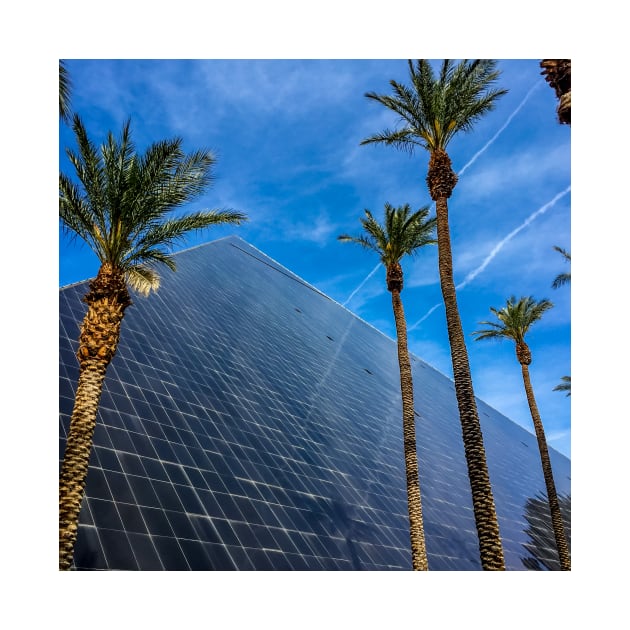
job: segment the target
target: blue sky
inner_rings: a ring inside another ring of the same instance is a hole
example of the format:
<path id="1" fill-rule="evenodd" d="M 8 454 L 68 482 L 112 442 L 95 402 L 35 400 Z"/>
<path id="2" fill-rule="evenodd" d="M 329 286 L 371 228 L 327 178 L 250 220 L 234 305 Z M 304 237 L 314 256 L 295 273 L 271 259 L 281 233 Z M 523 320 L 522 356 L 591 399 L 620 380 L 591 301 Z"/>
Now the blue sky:
<path id="1" fill-rule="evenodd" d="M 216 180 L 204 196 L 185 209 L 232 208 L 245 212 L 251 220 L 243 226 L 211 229 L 182 243 L 180 249 L 236 233 L 389 336 L 395 336 L 390 297 L 376 256 L 356 246 L 335 240 L 340 233 L 358 234 L 364 208 L 381 217 L 386 201 L 396 206 L 408 203 L 415 209 L 431 203 L 425 184 L 428 156 L 423 150 L 411 156 L 388 146 L 358 146 L 365 137 L 397 124 L 395 115 L 363 95 L 368 91 L 390 93 L 389 79 L 408 82 L 406 59 L 361 60 L 67 60 L 73 87 L 71 105 L 81 116 L 92 139 L 100 143 L 110 129 L 118 134 L 124 121 L 131 117 L 132 132 L 139 151 L 155 140 L 182 136 L 185 150 L 210 149 L 217 155 Z M 455 280 L 476 395 L 531 432 L 532 423 L 512 342 L 474 341 L 471 334 L 482 320 L 492 319 L 489 306 L 501 307 L 510 295 L 552 299 L 555 306 L 531 330 L 527 339 L 534 357 L 529 370 L 550 446 L 570 457 L 571 450 L 570 398 L 552 389 L 571 371 L 571 286 L 551 289 L 554 276 L 571 268 L 553 248 L 554 244 L 571 251 L 571 129 L 556 122 L 556 96 L 541 76 L 537 59 L 499 61 L 499 85 L 509 91 L 471 133 L 455 137 L 448 150 L 460 179 L 449 204 Z M 452 372 L 437 266 L 437 247 L 431 247 L 402 262 L 406 280 L 402 296 L 408 321 L 410 350 L 450 377 Z M 59 287 L 94 276 L 99 264 L 89 249 L 59 233 Z M 60 170 L 72 173 L 63 148 L 74 145 L 72 131 L 60 123 Z"/>

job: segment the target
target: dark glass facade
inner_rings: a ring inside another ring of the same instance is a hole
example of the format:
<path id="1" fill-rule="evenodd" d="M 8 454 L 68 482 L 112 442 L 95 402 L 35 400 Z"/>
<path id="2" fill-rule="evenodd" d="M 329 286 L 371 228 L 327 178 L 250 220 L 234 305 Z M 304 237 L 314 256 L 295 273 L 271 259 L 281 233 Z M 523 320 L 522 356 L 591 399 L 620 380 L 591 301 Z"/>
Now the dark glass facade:
<path id="1" fill-rule="evenodd" d="M 163 272 L 161 290 L 149 298 L 136 297 L 125 315 L 119 348 L 109 368 L 101 400 L 74 558 L 78 570 L 409 570 L 411 566 L 403 456 L 400 390 L 396 343 L 238 237 L 231 237 L 177 253 L 177 273 Z M 480 570 L 479 552 L 453 382 L 417 357 L 412 357 L 422 498 L 430 570 Z M 546 496 L 535 437 L 481 401 L 477 401 L 508 570 L 557 568 L 549 515 L 540 497 Z M 76 352 L 87 282 L 60 289 L 60 458 L 63 452 L 78 376 Z M 555 479 L 569 522 L 570 460 L 551 449 Z"/>

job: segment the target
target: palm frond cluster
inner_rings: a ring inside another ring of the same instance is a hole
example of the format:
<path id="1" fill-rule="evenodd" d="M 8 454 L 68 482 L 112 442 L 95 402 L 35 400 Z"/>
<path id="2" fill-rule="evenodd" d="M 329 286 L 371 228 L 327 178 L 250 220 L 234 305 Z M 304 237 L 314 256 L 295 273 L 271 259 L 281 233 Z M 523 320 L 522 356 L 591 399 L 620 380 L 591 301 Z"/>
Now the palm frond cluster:
<path id="1" fill-rule="evenodd" d="M 460 131 L 467 132 L 472 130 L 476 121 L 493 109 L 498 98 L 507 93 L 507 90 L 492 87 L 500 75 L 494 60 L 481 59 L 470 61 L 464 60 L 457 64 L 452 60 L 444 60 L 437 76 L 429 60 L 423 59 L 415 61 L 408 60 L 410 86 L 391 79 L 392 95 L 382 95 L 370 91 L 365 96 L 378 102 L 399 115 L 401 126 L 397 131 L 388 129 L 365 139 L 361 144 L 384 143 L 411 152 L 418 146 L 431 152 L 446 148 L 452 138 Z"/>
<path id="2" fill-rule="evenodd" d="M 210 151 L 197 151 L 187 155 L 182 151 L 182 138 L 156 142 L 149 147 L 144 155 L 138 155 L 131 137 L 130 121 L 125 122 L 119 140 L 111 132 L 100 148 L 91 141 L 79 116 L 74 114 L 73 125 L 79 152 L 67 149 L 67 154 L 75 170 L 78 184 L 62 172 L 59 180 L 61 221 L 68 232 L 79 237 L 89 245 L 102 264 L 107 262 L 124 272 L 131 287 L 146 295 L 159 287 L 159 276 L 155 269 L 158 264 L 176 270 L 172 252 L 173 246 L 191 232 L 222 223 L 238 224 L 245 220 L 245 214 L 231 210 L 198 211 L 179 216 L 172 216 L 173 210 L 199 197 L 213 180 L 212 168 L 217 160 Z"/>
<path id="3" fill-rule="evenodd" d="M 487 330 L 473 332 L 477 340 L 491 338 L 508 338 L 517 343 L 524 343 L 525 335 L 533 324 L 540 319 L 545 312 L 554 306 L 547 298 L 537 301 L 532 297 L 523 297 L 518 300 L 513 295 L 507 301 L 505 306 L 500 309 L 490 307 L 491 312 L 496 316 L 499 321 L 483 321 L 479 323 L 488 326 Z"/>
<path id="4" fill-rule="evenodd" d="M 379 223 L 374 217 L 370 210 L 365 210 L 365 217 L 360 219 L 365 233 L 358 236 L 341 235 L 337 238 L 342 241 L 352 241 L 379 254 L 381 261 L 385 266 L 399 262 L 406 255 L 414 255 L 422 246 L 437 243 L 434 234 L 436 218 L 427 219 L 430 210 L 426 206 L 412 213 L 409 203 L 395 209 L 391 204 L 385 203 L 384 224 Z"/>

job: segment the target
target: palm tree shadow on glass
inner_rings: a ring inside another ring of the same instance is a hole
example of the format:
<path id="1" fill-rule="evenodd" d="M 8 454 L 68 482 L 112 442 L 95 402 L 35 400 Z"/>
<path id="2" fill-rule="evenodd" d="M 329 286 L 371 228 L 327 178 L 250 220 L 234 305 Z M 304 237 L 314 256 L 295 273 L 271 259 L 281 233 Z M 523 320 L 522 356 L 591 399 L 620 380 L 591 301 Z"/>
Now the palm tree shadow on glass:
<path id="1" fill-rule="evenodd" d="M 369 210 L 365 210 L 365 217 L 360 219 L 364 229 L 364 234 L 354 237 L 347 235 L 339 235 L 339 240 L 358 244 L 377 253 L 386 269 L 386 279 L 387 287 L 391 294 L 396 329 L 403 417 L 403 440 L 413 570 L 428 570 L 428 564 L 424 531 L 416 443 L 412 375 L 407 343 L 407 334 L 405 317 L 400 294 L 403 288 L 403 273 L 400 261 L 406 255 L 412 255 L 425 245 L 434 244 L 435 218 L 428 219 L 429 208 L 424 207 L 412 214 L 409 204 L 397 208 L 385 203 L 385 218 L 383 226 L 377 222 Z"/>
<path id="2" fill-rule="evenodd" d="M 464 336 L 457 301 L 454 279 L 448 213 L 448 200 L 458 180 L 446 149 L 451 139 L 459 132 L 471 131 L 475 122 L 494 108 L 495 102 L 508 91 L 492 87 L 499 75 L 494 60 L 463 60 L 457 64 L 450 60 L 444 60 L 436 77 L 428 59 L 408 61 L 411 87 L 391 79 L 392 96 L 368 92 L 365 96 L 385 106 L 399 116 L 400 126 L 394 130 L 386 130 L 363 140 L 361 144 L 382 143 L 413 153 L 417 147 L 427 150 L 430 156 L 428 172 L 426 180 L 431 197 L 436 205 L 439 273 L 447 324 L 456 394 L 460 418 L 482 566 L 484 570 L 505 570 L 505 564 L 494 500 L 487 465 L 485 451 Z"/>
<path id="3" fill-rule="evenodd" d="M 74 179 L 60 172 L 59 179 L 59 209 L 62 226 L 69 233 L 87 243 L 99 259 L 100 267 L 83 300 L 88 306 L 81 328 L 78 348 L 79 376 L 59 480 L 59 569 L 71 569 L 78 530 L 79 513 L 84 494 L 97 413 L 107 368 L 117 349 L 125 310 L 132 304 L 129 287 L 146 296 L 159 287 L 159 276 L 154 267 L 163 265 L 175 271 L 172 246 L 188 233 L 218 224 L 238 224 L 247 219 L 244 214 L 230 210 L 199 211 L 177 216 L 172 216 L 171 211 L 200 196 L 212 180 L 211 170 L 216 160 L 210 151 L 199 151 L 187 155 L 181 150 L 181 138 L 153 143 L 142 156 L 137 154 L 131 138 L 129 121 L 124 125 L 119 141 L 110 134 L 99 150 L 89 138 L 80 118 L 75 114 L 72 122 L 79 153 L 67 149 L 67 154 L 75 170 Z"/>
<path id="4" fill-rule="evenodd" d="M 561 569 L 560 563 L 556 551 L 556 546 L 553 528 L 550 515 L 548 501 L 544 495 L 538 495 L 527 500 L 525 506 L 525 517 L 529 526 L 525 530 L 531 541 L 523 545 L 530 555 L 521 559 L 524 566 L 530 570 L 542 570 L 557 571 Z M 567 543 L 570 549 L 571 541 L 571 495 L 559 496 L 559 502 L 567 538 Z"/>

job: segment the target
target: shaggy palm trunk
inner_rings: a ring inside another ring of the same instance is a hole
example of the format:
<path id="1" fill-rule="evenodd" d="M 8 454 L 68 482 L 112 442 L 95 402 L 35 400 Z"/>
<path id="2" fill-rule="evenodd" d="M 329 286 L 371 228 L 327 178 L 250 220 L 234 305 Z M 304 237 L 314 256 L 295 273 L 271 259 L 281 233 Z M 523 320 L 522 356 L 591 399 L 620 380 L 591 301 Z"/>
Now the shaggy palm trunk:
<path id="1" fill-rule="evenodd" d="M 524 384 L 527 398 L 536 434 L 548 499 L 553 530 L 560 561 L 561 570 L 571 570 L 569 549 L 565 534 L 563 521 L 556 489 L 544 430 L 531 385 L 528 366 L 531 362 L 531 354 L 526 345 L 524 349 L 517 343 L 517 356 L 521 365 Z"/>
<path id="2" fill-rule="evenodd" d="M 408 506 L 413 570 L 428 570 L 428 563 L 423 522 L 416 442 L 412 375 L 407 343 L 407 333 L 404 312 L 399 290 L 393 284 L 390 280 L 390 274 L 388 270 L 388 289 L 391 285 L 392 303 L 396 328 L 403 416 L 403 434 Z M 402 271 L 400 277 L 400 286 L 402 289 Z"/>
<path id="3" fill-rule="evenodd" d="M 435 151 L 431 156 L 427 181 L 432 198 L 436 203 L 439 271 L 442 292 L 445 308 L 456 395 L 462 429 L 463 441 L 471 489 L 474 515 L 478 534 L 481 564 L 484 570 L 505 570 L 504 558 L 494 500 L 488 471 L 482 434 L 472 382 L 466 345 L 458 309 L 453 273 L 447 201 L 457 181 L 457 175 L 452 171 L 450 157 L 443 151 Z"/>
<path id="4" fill-rule="evenodd" d="M 545 59 L 540 61 L 540 67 L 544 69 L 541 73 L 549 84 L 554 90 L 559 101 L 557 109 L 558 119 L 561 124 L 571 124 L 571 59 Z"/>
<path id="5" fill-rule="evenodd" d="M 59 488 L 59 570 L 69 570 L 72 565 L 74 549 L 78 531 L 78 519 L 85 488 L 97 412 L 107 368 L 116 350 L 120 335 L 120 328 L 125 308 L 131 303 L 122 273 L 104 263 L 95 280 L 90 283 L 90 292 L 83 298 L 89 307 L 81 329 L 77 355 L 80 367 L 80 373 L 60 475 Z"/>

